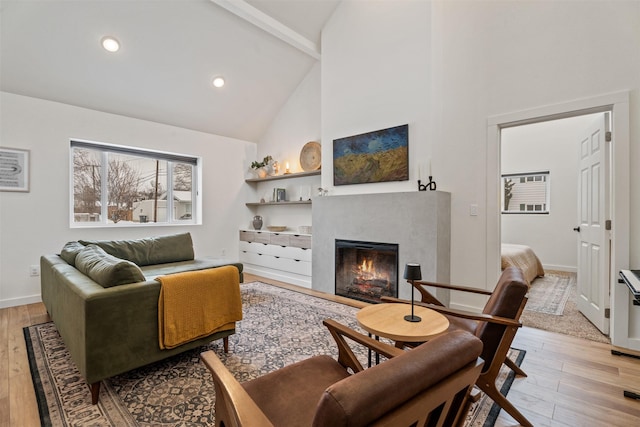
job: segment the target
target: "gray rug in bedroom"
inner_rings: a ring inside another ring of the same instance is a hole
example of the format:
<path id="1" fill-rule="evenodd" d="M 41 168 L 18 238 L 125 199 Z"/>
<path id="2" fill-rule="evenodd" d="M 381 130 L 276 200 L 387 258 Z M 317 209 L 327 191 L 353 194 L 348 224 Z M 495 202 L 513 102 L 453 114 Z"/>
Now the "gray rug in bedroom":
<path id="1" fill-rule="evenodd" d="M 577 310 L 577 291 L 576 274 L 572 273 L 556 271 L 547 271 L 544 277 L 536 278 L 531 284 L 528 301 L 521 318 L 523 325 L 535 328 L 605 343 L 610 343 L 610 338 L 604 335 Z"/>
<path id="2" fill-rule="evenodd" d="M 337 355 L 335 343 L 321 322 L 326 318 L 332 318 L 355 329 L 359 329 L 355 320 L 356 308 L 258 282 L 241 285 L 244 317 L 237 325 L 237 334 L 230 336 L 230 353 L 223 354 L 221 341 L 109 379 L 102 383 L 99 405 L 91 405 L 88 387 L 77 371 L 55 327 L 51 322 L 25 328 L 25 338 L 41 419 L 43 426 L 99 425 L 104 426 L 205 426 L 214 424 L 213 410 L 215 398 L 211 376 L 198 357 L 201 352 L 208 349 L 214 350 L 240 382 L 257 377 L 291 363 L 319 354 Z M 473 407 L 465 426 L 493 426 L 501 409 L 484 395 Z M 500 380 L 503 394 L 507 393 L 514 379 L 512 371 L 503 367 Z M 510 356 L 520 364 L 524 356 L 524 351 L 512 349 Z M 359 356 L 365 364 L 366 354 L 362 347 Z"/>

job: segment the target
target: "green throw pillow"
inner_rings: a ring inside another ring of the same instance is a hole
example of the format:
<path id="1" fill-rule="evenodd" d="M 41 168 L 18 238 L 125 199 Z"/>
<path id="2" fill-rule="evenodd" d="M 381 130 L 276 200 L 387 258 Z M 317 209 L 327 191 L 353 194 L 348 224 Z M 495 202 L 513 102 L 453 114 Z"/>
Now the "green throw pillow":
<path id="1" fill-rule="evenodd" d="M 135 264 L 129 261 L 114 257 L 108 254 L 102 249 L 95 245 L 88 245 L 76 255 L 75 263 L 77 269 L 105 288 L 126 284 L 144 281 L 145 277 L 139 267 Z"/>
<path id="2" fill-rule="evenodd" d="M 60 257 L 67 262 L 70 266 L 75 266 L 75 261 L 78 253 L 86 247 L 84 245 L 76 241 L 72 241 L 65 244 L 60 254 Z"/>

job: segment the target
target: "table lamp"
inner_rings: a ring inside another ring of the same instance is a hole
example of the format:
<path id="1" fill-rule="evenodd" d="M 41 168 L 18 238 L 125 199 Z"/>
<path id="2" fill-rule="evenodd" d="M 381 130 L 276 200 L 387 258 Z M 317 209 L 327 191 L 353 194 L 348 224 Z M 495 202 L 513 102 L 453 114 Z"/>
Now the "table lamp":
<path id="1" fill-rule="evenodd" d="M 414 316 L 414 280 L 422 280 L 421 273 L 421 269 L 420 264 L 414 263 L 407 263 L 405 267 L 404 277 L 407 281 L 411 283 L 411 315 L 404 316 L 404 320 L 411 322 L 420 322 L 422 319 L 418 316 Z"/>

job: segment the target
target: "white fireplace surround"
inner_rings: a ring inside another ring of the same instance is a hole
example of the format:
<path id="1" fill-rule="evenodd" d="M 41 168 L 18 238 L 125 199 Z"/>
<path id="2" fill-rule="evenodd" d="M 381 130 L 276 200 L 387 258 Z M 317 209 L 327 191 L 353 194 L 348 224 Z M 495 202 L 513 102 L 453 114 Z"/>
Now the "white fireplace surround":
<path id="1" fill-rule="evenodd" d="M 335 239 L 391 243 L 397 243 L 399 247 L 398 269 L 399 275 L 399 297 L 405 299 L 411 298 L 410 287 L 403 278 L 405 264 L 411 262 L 420 263 L 423 280 L 448 283 L 450 278 L 450 193 L 437 191 L 365 194 L 317 197 L 313 200 L 312 216 L 313 230 L 312 257 L 312 289 L 332 294 L 335 293 Z"/>

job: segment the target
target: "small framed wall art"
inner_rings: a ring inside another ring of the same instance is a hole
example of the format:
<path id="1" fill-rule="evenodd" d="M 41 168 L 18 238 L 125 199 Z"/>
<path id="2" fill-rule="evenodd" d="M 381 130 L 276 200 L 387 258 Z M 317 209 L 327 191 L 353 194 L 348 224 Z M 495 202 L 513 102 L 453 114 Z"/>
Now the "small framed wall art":
<path id="1" fill-rule="evenodd" d="M 408 160 L 408 124 L 333 140 L 334 186 L 342 185 L 396 181 L 404 181 L 409 179 Z"/>
<path id="2" fill-rule="evenodd" d="M 26 150 L 3 147 L 0 147 L 0 191 L 29 192 L 30 162 L 30 151 Z"/>

